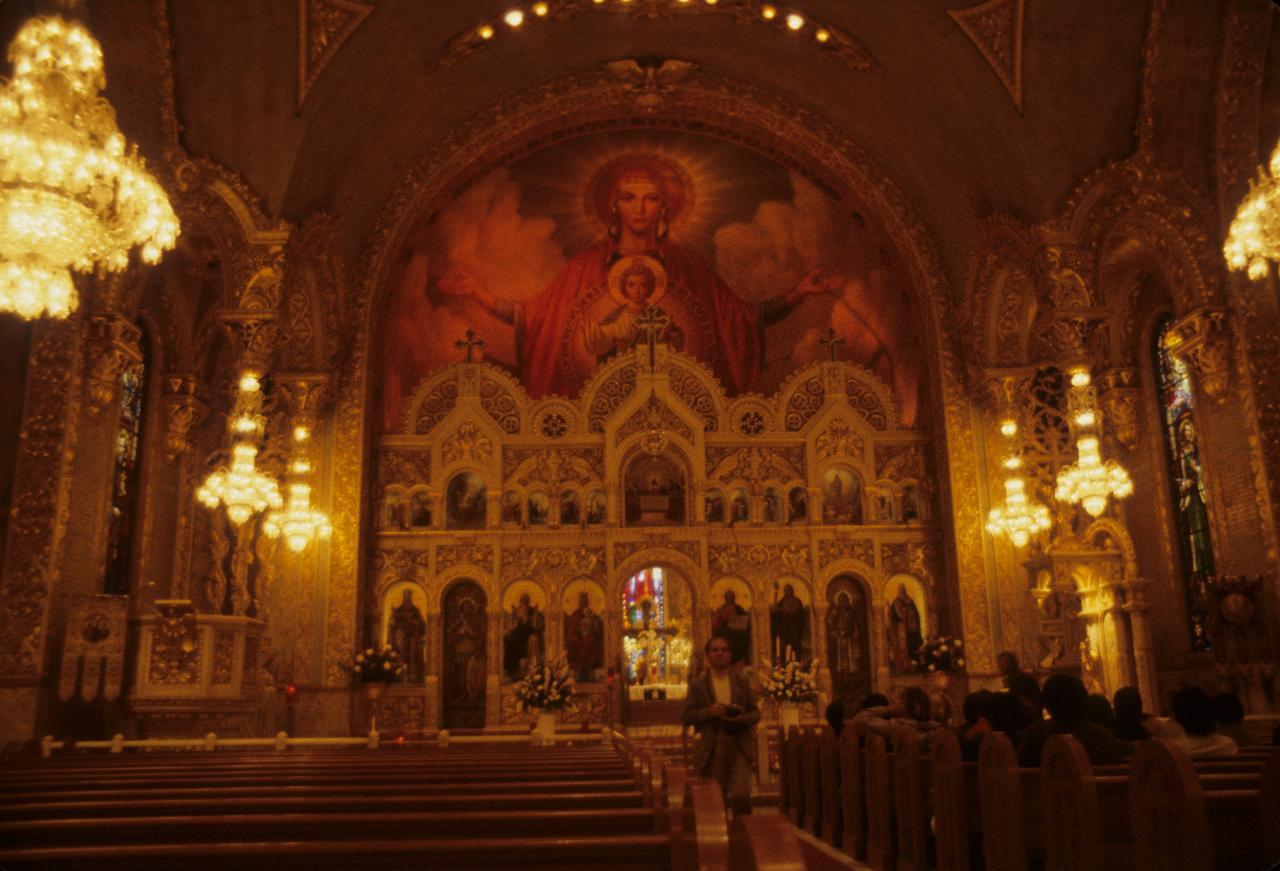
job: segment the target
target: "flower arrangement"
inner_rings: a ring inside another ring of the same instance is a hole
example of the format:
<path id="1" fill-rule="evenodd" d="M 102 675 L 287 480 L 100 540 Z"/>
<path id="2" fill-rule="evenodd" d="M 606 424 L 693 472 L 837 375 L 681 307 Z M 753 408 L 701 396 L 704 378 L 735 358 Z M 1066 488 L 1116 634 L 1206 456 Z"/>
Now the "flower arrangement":
<path id="1" fill-rule="evenodd" d="M 764 695 L 778 702 L 798 703 L 812 699 L 817 693 L 816 677 L 811 663 L 807 669 L 804 664 L 791 657 L 785 664 L 775 665 L 765 682 L 762 691 Z"/>
<path id="2" fill-rule="evenodd" d="M 520 711 L 525 712 L 532 710 L 551 711 L 574 708 L 575 683 L 566 662 L 535 667 L 526 672 L 515 687 L 515 695 Z"/>
<path id="3" fill-rule="evenodd" d="M 396 650 L 388 644 L 378 649 L 370 648 L 356 655 L 352 671 L 357 680 L 365 683 L 376 682 L 392 683 L 403 675 L 405 667 Z"/>
<path id="4" fill-rule="evenodd" d="M 946 637 L 937 637 L 923 644 L 917 651 L 913 661 L 918 671 L 926 673 L 935 672 L 951 672 L 959 670 L 965 666 L 963 642 L 960 638 Z"/>

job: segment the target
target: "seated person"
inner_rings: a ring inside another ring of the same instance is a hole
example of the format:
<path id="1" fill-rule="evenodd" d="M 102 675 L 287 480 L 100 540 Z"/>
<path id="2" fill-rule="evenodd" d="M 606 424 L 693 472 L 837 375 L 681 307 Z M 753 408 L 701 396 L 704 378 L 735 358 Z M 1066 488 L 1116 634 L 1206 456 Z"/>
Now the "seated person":
<path id="1" fill-rule="evenodd" d="M 1044 706 L 1051 718 L 1034 723 L 1025 730 L 1018 745 L 1018 764 L 1023 767 L 1039 767 L 1045 742 L 1051 735 L 1068 733 L 1080 741 L 1093 765 L 1112 765 L 1121 763 L 1132 751 L 1132 745 L 1117 738 L 1105 728 L 1088 720 L 1086 714 L 1088 692 L 1079 677 L 1069 674 L 1055 674 L 1046 680 L 1042 690 Z"/>
<path id="2" fill-rule="evenodd" d="M 1173 741 L 1193 757 L 1207 756 L 1234 755 L 1240 751 L 1234 740 L 1218 732 L 1212 700 L 1205 691 L 1196 687 L 1185 687 L 1176 693 L 1172 701 L 1174 719 L 1185 733 L 1184 737 Z"/>
<path id="3" fill-rule="evenodd" d="M 845 714 L 845 708 L 843 700 L 838 699 L 828 705 L 825 711 L 825 717 L 837 738 L 840 736 L 844 724 Z"/>
<path id="4" fill-rule="evenodd" d="M 1217 693 L 1212 700 L 1219 733 L 1233 739 L 1239 747 L 1245 747 L 1255 743 L 1244 727 L 1245 711 L 1238 695 L 1233 692 Z"/>
<path id="5" fill-rule="evenodd" d="M 993 695 L 989 690 L 980 690 L 966 696 L 962 709 L 964 721 L 954 729 L 961 744 L 963 758 L 967 761 L 976 760 L 979 746 L 984 735 L 992 730 L 989 715 L 990 702 Z"/>
<path id="6" fill-rule="evenodd" d="M 1153 718 L 1143 710 L 1143 703 L 1141 695 L 1135 687 L 1127 686 L 1117 690 L 1113 697 L 1113 702 L 1116 725 L 1115 732 L 1118 738 L 1129 741 L 1140 741 L 1152 737 L 1146 723 Z"/>
<path id="7" fill-rule="evenodd" d="M 907 686 L 901 692 L 899 704 L 874 707 L 866 707 L 854 717 L 853 722 L 861 724 L 870 730 L 891 738 L 898 729 L 906 728 L 922 733 L 922 746 L 928 746 L 929 732 L 939 727 L 939 723 L 933 721 L 929 696 L 921 687 Z"/>

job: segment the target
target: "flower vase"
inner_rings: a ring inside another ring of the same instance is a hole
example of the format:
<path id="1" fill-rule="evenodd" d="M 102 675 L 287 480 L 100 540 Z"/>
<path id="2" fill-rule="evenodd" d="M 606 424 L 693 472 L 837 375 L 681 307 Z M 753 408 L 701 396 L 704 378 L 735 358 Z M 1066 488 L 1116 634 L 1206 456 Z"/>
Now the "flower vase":
<path id="1" fill-rule="evenodd" d="M 376 732 L 376 721 L 378 702 L 386 692 L 388 684 L 380 681 L 368 681 L 363 684 L 363 692 L 369 703 L 369 733 Z"/>
<path id="2" fill-rule="evenodd" d="M 927 673 L 926 680 L 928 693 L 934 718 L 941 722 L 949 721 L 952 713 L 952 705 L 948 693 L 952 676 L 950 672 L 940 670 Z"/>
<path id="3" fill-rule="evenodd" d="M 533 732 L 535 743 L 546 744 L 553 743 L 556 732 L 556 712 L 548 710 L 539 710 Z"/>
<path id="4" fill-rule="evenodd" d="M 789 702 L 785 701 L 780 703 L 780 722 L 784 735 L 792 725 L 798 726 L 800 721 L 800 705 L 795 702 Z"/>

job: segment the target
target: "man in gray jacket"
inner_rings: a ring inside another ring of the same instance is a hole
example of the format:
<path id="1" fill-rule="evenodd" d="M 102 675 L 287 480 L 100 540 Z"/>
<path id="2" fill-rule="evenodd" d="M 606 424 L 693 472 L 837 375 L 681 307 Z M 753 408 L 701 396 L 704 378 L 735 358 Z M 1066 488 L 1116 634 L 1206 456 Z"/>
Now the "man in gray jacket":
<path id="1" fill-rule="evenodd" d="M 698 775 L 719 781 L 727 806 L 736 814 L 750 813 L 750 795 L 756 755 L 755 727 L 761 716 L 748 680 L 742 673 L 730 670 L 732 652 L 730 640 L 718 634 L 710 639 L 705 648 L 709 669 L 690 680 L 682 722 L 687 726 L 693 726 L 698 734 L 693 751 L 693 766 Z"/>

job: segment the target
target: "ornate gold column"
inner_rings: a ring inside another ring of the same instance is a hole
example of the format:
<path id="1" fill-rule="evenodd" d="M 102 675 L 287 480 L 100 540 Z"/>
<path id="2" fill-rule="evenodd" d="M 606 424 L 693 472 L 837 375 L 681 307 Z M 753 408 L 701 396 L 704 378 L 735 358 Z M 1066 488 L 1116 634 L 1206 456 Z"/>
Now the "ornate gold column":
<path id="1" fill-rule="evenodd" d="M 1149 581 L 1141 578 L 1133 578 L 1124 583 L 1128 591 L 1124 608 L 1129 617 L 1133 654 L 1133 666 L 1136 684 L 1147 710 L 1158 710 L 1160 702 L 1158 695 L 1157 668 L 1148 618 L 1149 606 L 1148 595 Z"/>
<path id="2" fill-rule="evenodd" d="M 1132 367 L 1116 367 L 1102 372 L 1096 379 L 1104 432 L 1113 436 L 1119 444 L 1127 450 L 1133 450 L 1138 444 L 1139 392 L 1137 372 Z"/>
<path id="3" fill-rule="evenodd" d="M 169 578 L 168 590 L 158 595 L 162 598 L 190 599 L 193 595 L 190 587 L 191 543 L 193 512 L 196 507 L 194 497 L 196 482 L 195 457 L 190 449 L 191 430 L 207 416 L 208 408 L 198 396 L 198 382 L 195 373 L 177 373 L 166 376 L 162 401 L 164 420 L 164 448 L 166 461 L 175 466 L 173 472 L 176 506 L 171 506 L 174 513 L 172 559 L 167 574 Z M 144 559 L 151 561 L 155 554 L 145 553 Z"/>

